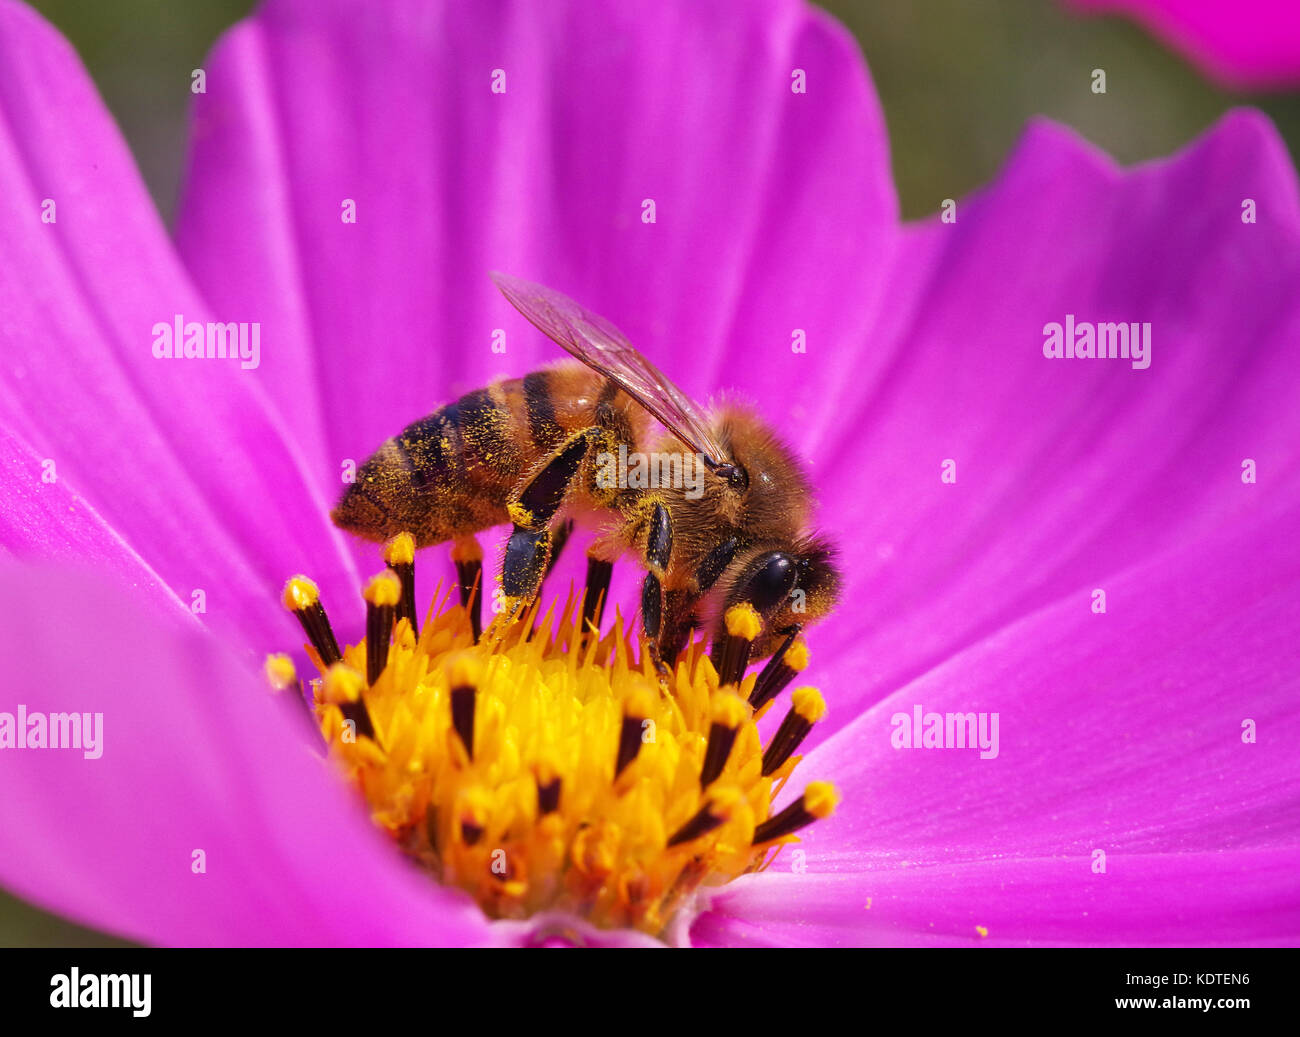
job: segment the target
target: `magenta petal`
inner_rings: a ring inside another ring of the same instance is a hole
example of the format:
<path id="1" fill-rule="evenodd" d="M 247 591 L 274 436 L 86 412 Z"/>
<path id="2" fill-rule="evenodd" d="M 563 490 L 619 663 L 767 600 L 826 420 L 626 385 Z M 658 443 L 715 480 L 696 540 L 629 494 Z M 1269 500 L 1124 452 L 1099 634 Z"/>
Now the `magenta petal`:
<path id="1" fill-rule="evenodd" d="M 224 38 L 208 65 L 208 93 L 198 99 L 187 188 L 178 219 L 178 245 L 199 285 L 222 311 L 262 315 L 272 342 L 264 366 L 275 403 L 306 436 L 319 437 L 336 471 L 343 458 L 361 459 L 393 432 L 454 395 L 564 356 L 514 312 L 487 277 L 494 268 L 551 284 L 613 320 L 690 391 L 703 395 L 729 384 L 756 395 L 806 442 L 829 420 L 824 401 L 842 383 L 842 368 L 811 363 L 791 350 L 793 329 L 804 329 L 812 351 L 841 356 L 859 339 L 881 294 L 879 272 L 894 236 L 896 211 L 883 120 L 854 40 L 825 14 L 791 0 L 702 4 L 677 0 L 647 10 L 620 3 L 505 3 L 491 6 L 445 3 L 347 4 L 274 0 Z M 496 328 L 506 330 L 506 354 L 491 351 Z M 792 92 L 796 69 L 806 74 L 807 93 Z M 655 223 L 642 222 L 645 199 L 655 201 Z M 506 93 L 492 93 L 495 69 L 503 70 Z M 348 199 L 356 202 L 356 223 L 341 219 Z"/>
<path id="2" fill-rule="evenodd" d="M 163 360 L 153 356 L 153 326 L 175 318 L 205 322 L 214 315 L 181 268 L 120 137 L 71 48 L 28 8 L 0 2 L 0 211 L 0 400 L 3 426 L 39 459 L 52 459 L 56 471 L 130 550 L 145 559 L 160 579 L 187 605 L 194 589 L 205 591 L 208 623 L 267 648 L 283 631 L 277 595 L 284 577 L 308 563 L 319 574 L 357 583 L 325 515 L 334 490 L 322 491 L 323 473 L 309 470 L 259 384 L 260 372 L 230 360 Z M 8 524 L 32 526 L 45 513 L 26 510 L 33 499 L 26 492 L 6 501 Z M 8 550 L 49 558 L 36 539 L 19 537 Z M 38 464 L 21 474 L 28 484 L 39 484 L 44 471 Z M 257 320 L 257 313 L 222 314 L 221 320 Z M 274 354 L 276 342 L 263 339 L 262 349 Z"/>
<path id="3" fill-rule="evenodd" d="M 1255 112 L 1232 112 L 1185 153 L 1123 172 L 1065 130 L 1047 123 L 1034 124 L 993 186 L 958 205 L 955 225 L 934 220 L 910 230 L 886 287 L 892 304 L 864 359 L 842 445 L 819 458 L 827 519 L 845 546 L 848 581 L 842 613 L 813 634 L 813 680 L 827 690 L 832 711 L 822 737 L 903 684 L 1016 619 L 1166 550 L 1300 499 L 1300 372 L 1294 346 L 1300 335 L 1300 219 L 1294 170 L 1272 126 Z M 1043 355 L 1044 327 L 1071 314 L 1088 321 L 1151 322 L 1152 363 L 1143 371 L 1123 359 L 1048 359 Z M 1242 460 L 1256 461 L 1259 483 L 1242 483 Z M 1254 200 L 1258 223 L 1243 223 L 1243 199 Z M 956 483 L 941 481 L 945 458 L 955 461 Z"/>
<path id="4" fill-rule="evenodd" d="M 712 909 L 691 929 L 692 946 L 1294 946 L 1300 942 L 1300 900 L 1294 878 L 1300 868 L 1300 848 L 1179 855 L 1173 865 L 1165 854 L 1137 854 L 1112 859 L 1106 874 L 1093 874 L 1089 857 L 970 861 L 903 868 L 890 867 L 856 874 L 774 872 L 742 879 L 717 894 Z"/>
<path id="5" fill-rule="evenodd" d="M 1013 943 L 1293 943 L 1300 938 L 1300 510 L 1292 509 L 1100 580 L 1107 595 L 1107 612 L 1094 613 L 1089 585 L 1000 631 L 878 703 L 806 757 L 799 769 L 808 776 L 836 781 L 846 797 L 835 815 L 808 829 L 802 845 L 807 873 L 723 898 L 716 908 L 734 920 L 739 937 L 771 917 L 767 940 L 874 942 L 973 938 L 976 924 Z M 926 712 L 999 714 L 998 755 L 982 759 L 979 750 L 895 748 L 896 715 Z M 703 931 L 721 939 L 734 921 L 702 919 Z M 768 892 L 783 904 L 750 910 Z M 1093 873 L 1095 854 L 1105 854 L 1105 874 Z M 794 859 L 787 848 L 777 868 L 789 870 Z"/>
<path id="6" fill-rule="evenodd" d="M 0 652 L 8 663 L 4 711 L 103 713 L 101 755 L 94 760 L 75 749 L 0 749 L 0 882 L 14 893 L 84 924 L 148 943 L 190 945 L 418 945 L 483 943 L 489 929 L 478 908 L 461 894 L 445 890 L 411 868 L 375 829 L 327 764 L 303 746 L 305 715 L 294 702 L 272 698 L 262 681 L 242 668 L 207 634 L 166 632 L 118 592 L 70 572 L 9 566 L 0 571 Z M 191 871 L 196 849 L 206 854 L 206 873 Z"/>
<path id="7" fill-rule="evenodd" d="M 1097 13 L 1122 12 L 1137 20 L 1165 42 L 1186 55 L 1224 85 L 1244 89 L 1281 88 L 1300 84 L 1300 14 L 1293 0 L 1175 0 L 1068 0 L 1071 7 Z"/>
<path id="8" fill-rule="evenodd" d="M 38 557 L 66 564 L 83 564 L 87 558 L 94 558 L 98 572 L 112 574 L 122 587 L 130 587 L 138 603 L 147 604 L 158 618 L 198 626 L 189 603 L 178 598 L 158 577 L 145 559 L 135 552 L 65 480 L 42 481 L 43 461 L 16 433 L 0 428 L 0 484 L 5 485 L 8 498 L 0 513 L 0 550 L 19 557 Z"/>

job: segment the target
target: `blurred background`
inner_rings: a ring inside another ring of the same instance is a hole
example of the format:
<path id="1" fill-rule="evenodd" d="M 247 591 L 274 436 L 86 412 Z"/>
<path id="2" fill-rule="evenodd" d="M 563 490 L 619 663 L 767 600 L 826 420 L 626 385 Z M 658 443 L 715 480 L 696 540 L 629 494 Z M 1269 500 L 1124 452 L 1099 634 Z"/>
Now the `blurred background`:
<path id="1" fill-rule="evenodd" d="M 1183 146 L 1229 108 L 1246 103 L 1262 109 L 1276 122 L 1295 160 L 1300 142 L 1300 93 L 1239 94 L 1218 87 L 1135 25 L 1117 18 L 1084 18 L 1066 11 L 1057 0 L 822 0 L 823 5 L 853 31 L 867 59 L 888 121 L 894 173 L 905 218 L 919 218 L 937 210 L 943 198 L 959 198 L 993 178 L 1029 118 L 1041 113 L 1069 125 L 1125 164 L 1167 154 Z M 223 30 L 254 9 L 252 0 L 28 0 L 74 44 L 121 129 L 163 218 L 171 223 L 185 148 L 190 76 Z M 114 946 L 119 942 L 52 917 L 0 892 L 0 946 Z M 1090 86 L 1092 68 L 1105 68 L 1107 93 L 1093 95 Z"/>

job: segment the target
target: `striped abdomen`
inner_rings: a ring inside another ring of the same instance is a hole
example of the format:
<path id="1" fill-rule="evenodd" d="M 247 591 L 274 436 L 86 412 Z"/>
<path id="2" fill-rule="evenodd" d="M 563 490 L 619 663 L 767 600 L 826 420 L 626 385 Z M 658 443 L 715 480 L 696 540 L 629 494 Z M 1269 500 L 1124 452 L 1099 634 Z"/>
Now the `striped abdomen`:
<path id="1" fill-rule="evenodd" d="M 363 465 L 331 516 L 337 525 L 368 539 L 383 540 L 403 531 L 413 533 L 420 548 L 507 522 L 506 503 L 527 472 L 557 449 L 570 435 L 596 424 L 607 428 L 632 451 L 650 421 L 643 409 L 603 376 L 581 365 L 566 365 L 537 371 L 523 378 L 506 380 L 468 394 L 413 424 L 385 443 Z"/>

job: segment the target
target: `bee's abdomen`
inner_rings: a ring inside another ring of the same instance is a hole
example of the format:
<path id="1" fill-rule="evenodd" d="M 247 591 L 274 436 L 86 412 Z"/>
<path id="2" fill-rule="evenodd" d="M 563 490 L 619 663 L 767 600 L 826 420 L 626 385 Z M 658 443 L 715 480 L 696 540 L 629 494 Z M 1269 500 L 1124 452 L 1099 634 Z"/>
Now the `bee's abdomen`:
<path id="1" fill-rule="evenodd" d="M 570 436 L 593 424 L 614 424 L 632 436 L 631 401 L 600 376 L 584 368 L 573 366 L 545 369 L 472 392 L 412 424 L 387 442 L 363 465 L 332 516 L 337 525 L 370 539 L 382 540 L 402 532 L 411 532 L 422 547 L 507 522 L 506 502 L 531 467 L 557 450 Z"/>

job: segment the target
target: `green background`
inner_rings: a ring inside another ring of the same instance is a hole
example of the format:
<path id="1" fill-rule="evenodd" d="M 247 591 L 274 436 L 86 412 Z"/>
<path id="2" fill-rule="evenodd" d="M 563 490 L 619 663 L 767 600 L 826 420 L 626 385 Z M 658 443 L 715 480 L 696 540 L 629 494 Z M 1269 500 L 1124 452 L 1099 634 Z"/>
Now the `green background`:
<path id="1" fill-rule="evenodd" d="M 855 33 L 869 63 L 888 123 L 895 177 L 906 218 L 935 212 L 943 198 L 958 198 L 993 178 L 1029 118 L 1040 113 L 1070 125 L 1126 164 L 1175 151 L 1235 104 L 1257 105 L 1275 120 L 1295 158 L 1300 137 L 1300 94 L 1241 95 L 1218 88 L 1131 23 L 1115 18 L 1083 18 L 1067 13 L 1056 0 L 827 0 L 823 4 Z M 129 143 L 159 209 L 169 221 L 174 207 L 185 145 L 190 76 L 223 30 L 254 7 L 252 0 L 32 0 L 32 5 L 59 28 L 78 50 Z M 56 919 L 0 892 L 0 946 L 112 945 L 117 941 Z M 1091 70 L 1106 69 L 1107 94 L 1091 93 Z"/>

